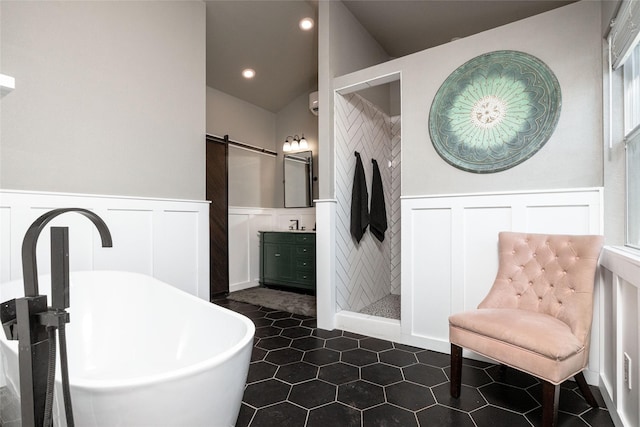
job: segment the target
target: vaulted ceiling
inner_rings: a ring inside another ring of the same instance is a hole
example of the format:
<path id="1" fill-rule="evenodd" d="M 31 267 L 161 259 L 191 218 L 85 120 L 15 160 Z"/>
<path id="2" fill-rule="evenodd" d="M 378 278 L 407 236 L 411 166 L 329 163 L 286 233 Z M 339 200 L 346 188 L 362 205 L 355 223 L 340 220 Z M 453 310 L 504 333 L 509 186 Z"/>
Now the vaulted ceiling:
<path id="1" fill-rule="evenodd" d="M 272 112 L 277 112 L 299 96 L 317 89 L 318 50 L 317 23 L 317 1 L 245 0 L 206 0 L 207 18 L 207 85 Z M 569 4 L 575 0 L 343 0 L 346 7 L 388 54 L 390 58 L 399 57 L 445 43 L 456 37 L 464 37 Z M 311 32 L 302 32 L 297 23 L 304 17 L 313 17 L 316 26 Z M 247 67 L 256 69 L 256 77 L 246 81 L 240 72 Z"/>

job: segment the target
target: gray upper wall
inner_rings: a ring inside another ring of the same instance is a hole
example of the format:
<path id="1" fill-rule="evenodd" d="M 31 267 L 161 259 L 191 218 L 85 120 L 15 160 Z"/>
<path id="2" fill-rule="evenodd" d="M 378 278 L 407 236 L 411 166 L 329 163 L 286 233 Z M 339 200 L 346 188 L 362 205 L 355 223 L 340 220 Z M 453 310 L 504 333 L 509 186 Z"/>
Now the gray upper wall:
<path id="1" fill-rule="evenodd" d="M 357 71 L 329 80 L 331 89 L 338 89 L 396 72 L 401 73 L 402 141 L 402 195 L 407 196 L 588 187 L 603 186 L 602 85 L 602 48 L 600 3 L 583 1 L 453 42 Z M 492 174 L 475 174 L 456 169 L 441 159 L 434 149 L 429 136 L 428 119 L 432 101 L 441 84 L 458 67 L 472 58 L 487 52 L 504 49 L 517 50 L 534 55 L 546 63 L 557 76 L 562 90 L 562 112 L 556 130 L 544 147 L 530 159 L 509 170 Z M 333 152 L 332 142 L 321 138 L 320 153 L 327 147 Z M 340 57 L 332 55 L 332 63 L 351 60 L 347 56 Z M 329 194 L 321 190 L 320 198 L 333 198 L 333 191 Z M 321 135 L 331 135 L 331 129 L 320 128 Z M 326 73 L 320 74 L 321 86 L 327 77 Z M 334 178 L 325 176 L 320 177 L 321 181 Z M 342 68 L 333 63 L 332 69 Z M 320 52 L 326 51 L 321 45 Z"/>
<path id="2" fill-rule="evenodd" d="M 16 89 L 1 99 L 0 188 L 7 189 L 173 198 L 202 200 L 205 196 L 204 168 L 205 100 L 205 4 L 199 1 L 125 2 L 21 2 L 1 1 L 0 6 L 0 72 L 16 78 Z"/>

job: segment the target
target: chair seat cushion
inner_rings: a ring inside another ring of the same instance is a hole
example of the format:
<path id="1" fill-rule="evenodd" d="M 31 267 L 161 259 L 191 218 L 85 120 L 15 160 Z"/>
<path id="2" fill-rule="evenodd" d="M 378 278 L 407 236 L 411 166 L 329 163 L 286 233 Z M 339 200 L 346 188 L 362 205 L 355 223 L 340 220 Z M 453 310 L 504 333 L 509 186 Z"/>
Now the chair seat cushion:
<path id="1" fill-rule="evenodd" d="M 557 361 L 562 361 L 571 357 L 584 350 L 584 346 L 573 334 L 568 325 L 554 317 L 545 314 L 519 309 L 477 309 L 451 315 L 449 321 L 451 327 L 465 330 L 477 336 L 478 340 L 490 339 L 537 354 L 542 357 Z M 466 347 L 472 350 L 474 346 L 467 342 Z"/>

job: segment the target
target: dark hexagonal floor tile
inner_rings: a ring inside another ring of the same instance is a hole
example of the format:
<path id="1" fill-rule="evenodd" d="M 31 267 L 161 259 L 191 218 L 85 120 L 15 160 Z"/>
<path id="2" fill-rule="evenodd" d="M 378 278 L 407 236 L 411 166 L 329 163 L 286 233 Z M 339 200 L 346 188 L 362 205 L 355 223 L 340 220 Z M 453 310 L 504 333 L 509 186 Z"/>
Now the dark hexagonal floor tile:
<path id="1" fill-rule="evenodd" d="M 422 364 L 414 364 L 402 369 L 405 379 L 409 381 L 428 386 L 433 386 L 444 382 L 448 382 L 448 379 L 442 369 Z"/>
<path id="2" fill-rule="evenodd" d="M 365 338 L 360 340 L 360 347 L 370 350 L 376 351 L 380 351 L 387 350 L 393 348 L 393 344 L 392 342 L 376 338 Z"/>
<path id="3" fill-rule="evenodd" d="M 263 360 L 267 353 L 267 351 L 258 347 L 254 346 L 252 352 L 251 358 L 251 362 L 260 361 L 258 360 Z"/>
<path id="4" fill-rule="evenodd" d="M 303 327 L 299 326 L 289 327 L 282 330 L 281 335 L 292 339 L 310 336 L 312 331 L 310 328 Z"/>
<path id="5" fill-rule="evenodd" d="M 233 301 L 226 307 L 234 311 L 239 312 L 243 314 L 251 312 L 257 311 L 261 308 L 260 307 L 252 304 L 245 303 Z"/>
<path id="6" fill-rule="evenodd" d="M 303 359 L 304 361 L 320 366 L 326 365 L 337 362 L 340 358 L 340 353 L 330 349 L 322 348 L 305 352 Z"/>
<path id="7" fill-rule="evenodd" d="M 317 328 L 317 319 L 315 318 L 310 318 L 312 319 L 303 320 L 301 326 L 304 326 L 312 328 Z"/>
<path id="8" fill-rule="evenodd" d="M 587 422 L 580 417 L 576 415 L 567 413 L 559 410 L 558 414 L 558 418 L 557 427 L 587 427 L 591 426 L 596 427 L 603 427 L 609 424 L 587 424 Z M 535 426 L 542 426 L 542 408 L 540 407 L 524 415 L 529 421 L 529 422 Z"/>
<path id="9" fill-rule="evenodd" d="M 337 338 L 326 339 L 325 347 L 340 351 L 343 351 L 358 348 L 358 340 L 350 338 L 342 337 L 335 337 Z"/>
<path id="10" fill-rule="evenodd" d="M 256 410 L 243 403 L 242 402 L 238 417 L 236 422 L 235 427 L 245 427 L 249 426 L 252 419 L 256 411 Z"/>
<path id="11" fill-rule="evenodd" d="M 591 407 L 586 401 L 579 390 L 561 386 L 559 400 L 559 410 L 568 413 L 578 415 L 590 409 Z M 542 393 L 542 384 L 536 384 L 536 385 L 527 389 L 530 395 L 534 398 L 536 402 L 541 403 Z"/>
<path id="12" fill-rule="evenodd" d="M 300 325 L 302 321 L 297 319 L 291 318 L 284 318 L 286 319 L 281 319 L 273 321 L 273 326 L 279 327 L 282 328 L 289 328 L 297 326 L 301 326 Z"/>
<path id="13" fill-rule="evenodd" d="M 343 336 L 356 339 L 360 339 L 367 338 L 367 336 L 360 334 L 348 331 L 343 331 Z"/>
<path id="14" fill-rule="evenodd" d="M 326 339 L 338 337 L 342 336 L 343 331 L 335 329 L 330 331 L 322 329 L 315 329 L 312 335 L 320 338 L 324 338 Z"/>
<path id="15" fill-rule="evenodd" d="M 272 378 L 278 369 L 278 366 L 267 362 L 262 361 L 258 361 L 250 364 L 247 379 L 247 383 L 251 383 L 264 380 L 270 378 Z"/>
<path id="16" fill-rule="evenodd" d="M 323 348 L 324 346 L 325 340 L 320 338 L 314 337 L 308 336 L 310 337 L 297 338 L 292 341 L 291 347 L 299 349 L 305 351 L 314 349 Z"/>
<path id="17" fill-rule="evenodd" d="M 254 319 L 259 319 L 264 318 L 265 314 L 264 312 L 257 310 L 255 311 L 250 311 L 242 313 L 245 316 L 253 320 Z"/>
<path id="18" fill-rule="evenodd" d="M 415 354 L 419 362 L 425 364 L 440 368 L 450 366 L 450 355 L 429 350 L 426 350 Z"/>
<path id="19" fill-rule="evenodd" d="M 315 379 L 295 385 L 294 385 L 289 396 L 289 400 L 308 409 L 314 408 L 335 401 L 336 397 L 336 386 L 320 380 Z"/>
<path id="20" fill-rule="evenodd" d="M 308 421 L 306 427 L 339 427 L 361 427 L 361 411 L 352 408 L 337 402 L 317 408 L 313 409 L 309 412 Z"/>
<path id="21" fill-rule="evenodd" d="M 515 413 L 507 410 L 489 405 L 482 408 L 476 411 L 471 412 L 471 416 L 477 425 L 479 427 L 531 427 L 531 425 L 524 415 Z"/>
<path id="22" fill-rule="evenodd" d="M 343 351 L 341 355 L 341 361 L 357 366 L 365 366 L 374 363 L 378 362 L 378 356 L 376 352 L 371 351 L 359 348 Z"/>
<path id="23" fill-rule="evenodd" d="M 305 362 L 296 362 L 280 367 L 275 376 L 277 378 L 288 383 L 293 384 L 316 378 L 318 371 L 318 367 Z"/>
<path id="24" fill-rule="evenodd" d="M 523 389 L 499 383 L 492 383 L 487 385 L 483 386 L 478 389 L 484 397 L 490 404 L 510 410 L 525 413 L 536 408 L 540 405 L 533 399 L 529 393 Z"/>
<path id="25" fill-rule="evenodd" d="M 421 411 L 416 414 L 420 425 L 432 427 L 478 427 L 471 418 L 468 413 L 440 405 L 435 405 Z"/>
<path id="26" fill-rule="evenodd" d="M 269 351 L 264 360 L 279 365 L 285 365 L 289 363 L 301 361 L 305 352 L 289 347 L 276 350 Z"/>
<path id="27" fill-rule="evenodd" d="M 422 348 L 394 342 L 393 344 L 394 348 L 402 350 L 413 353 L 417 353 L 425 350 Z"/>
<path id="28" fill-rule="evenodd" d="M 362 380 L 358 380 L 350 383 L 338 386 L 338 398 L 337 400 L 349 406 L 360 409 L 364 409 L 379 405 L 385 401 L 383 388 L 377 385 Z"/>
<path id="29" fill-rule="evenodd" d="M 537 379 L 531 375 L 518 370 L 499 365 L 495 365 L 486 369 L 486 371 L 494 381 L 521 388 L 527 388 L 535 385 L 539 383 Z"/>
<path id="30" fill-rule="evenodd" d="M 361 368 L 361 378 L 376 384 L 383 386 L 389 385 L 403 380 L 402 371 L 397 367 L 378 363 Z"/>
<path id="31" fill-rule="evenodd" d="M 286 401 L 281 403 L 258 410 L 255 415 L 251 424 L 256 426 L 265 427 L 298 426 L 303 426 L 307 416 L 307 411 Z"/>
<path id="32" fill-rule="evenodd" d="M 461 388 L 461 393 L 459 398 L 453 398 L 450 394 L 450 383 L 447 382 L 431 388 L 434 395 L 438 403 L 452 408 L 468 412 L 472 411 L 487 405 L 486 401 L 479 391 L 475 388 L 463 385 Z"/>
<path id="33" fill-rule="evenodd" d="M 591 426 L 606 427 L 613 427 L 614 425 L 610 414 L 607 409 L 599 408 L 593 408 L 580 416 Z"/>
<path id="34" fill-rule="evenodd" d="M 385 363 L 399 367 L 403 367 L 411 365 L 417 363 L 417 359 L 414 353 L 408 352 L 403 350 L 395 349 L 390 349 L 392 350 L 384 351 L 379 353 L 379 357 L 380 361 Z"/>
<path id="35" fill-rule="evenodd" d="M 272 325 L 273 321 L 274 320 L 270 319 L 262 317 L 263 318 L 255 319 L 251 319 L 253 322 L 256 328 L 261 327 L 268 326 Z"/>
<path id="36" fill-rule="evenodd" d="M 275 350 L 281 348 L 287 348 L 291 343 L 291 338 L 287 338 L 278 336 L 277 337 L 261 338 L 256 345 L 257 346 L 265 350 Z"/>
<path id="37" fill-rule="evenodd" d="M 266 313 L 265 317 L 268 318 L 276 320 L 280 319 L 289 318 L 293 315 L 292 314 L 287 312 L 279 311 L 274 311 L 272 312 Z"/>
<path id="38" fill-rule="evenodd" d="M 287 398 L 291 386 L 285 383 L 275 379 L 269 379 L 267 380 L 251 384 L 246 387 L 244 394 L 243 401 L 252 406 L 258 408 L 274 404 L 275 403 L 283 401 Z"/>
<path id="39" fill-rule="evenodd" d="M 411 411 L 418 411 L 436 403 L 431 391 L 428 387 L 410 383 L 405 381 L 385 387 L 386 398 L 387 402 L 391 403 Z"/>
<path id="40" fill-rule="evenodd" d="M 471 366 L 463 365 L 462 368 L 461 383 L 467 385 L 475 387 L 479 387 L 493 382 L 492 378 L 488 375 L 484 369 L 477 368 Z M 448 377 L 451 378 L 450 367 L 443 369 Z"/>
<path id="41" fill-rule="evenodd" d="M 272 350 L 289 347 L 292 341 L 291 339 L 279 336 L 275 336 L 277 337 L 261 338 L 256 345 L 261 348 L 267 350 Z"/>
<path id="42" fill-rule="evenodd" d="M 414 413 L 385 403 L 385 404 L 363 411 L 363 425 L 368 426 L 394 426 L 405 427 L 418 426 L 415 414 Z"/>
<path id="43" fill-rule="evenodd" d="M 266 326 L 262 327 L 257 327 L 255 330 L 255 336 L 260 338 L 264 338 L 278 336 L 283 331 L 281 330 L 283 329 L 272 326 Z"/>
<path id="44" fill-rule="evenodd" d="M 339 385 L 344 384 L 359 379 L 360 377 L 359 369 L 353 366 L 339 362 L 324 366 L 319 369 L 318 378 L 319 378 L 332 384 Z"/>

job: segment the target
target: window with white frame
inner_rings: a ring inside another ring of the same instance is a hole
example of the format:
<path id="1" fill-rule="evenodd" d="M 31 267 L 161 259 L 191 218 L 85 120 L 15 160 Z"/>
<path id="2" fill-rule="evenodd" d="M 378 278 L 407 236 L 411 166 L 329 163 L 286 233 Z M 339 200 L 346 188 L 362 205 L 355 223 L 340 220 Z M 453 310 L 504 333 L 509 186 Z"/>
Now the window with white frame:
<path id="1" fill-rule="evenodd" d="M 640 44 L 634 47 L 632 53 L 624 63 L 624 118 L 626 162 L 626 245 L 640 249 Z"/>

